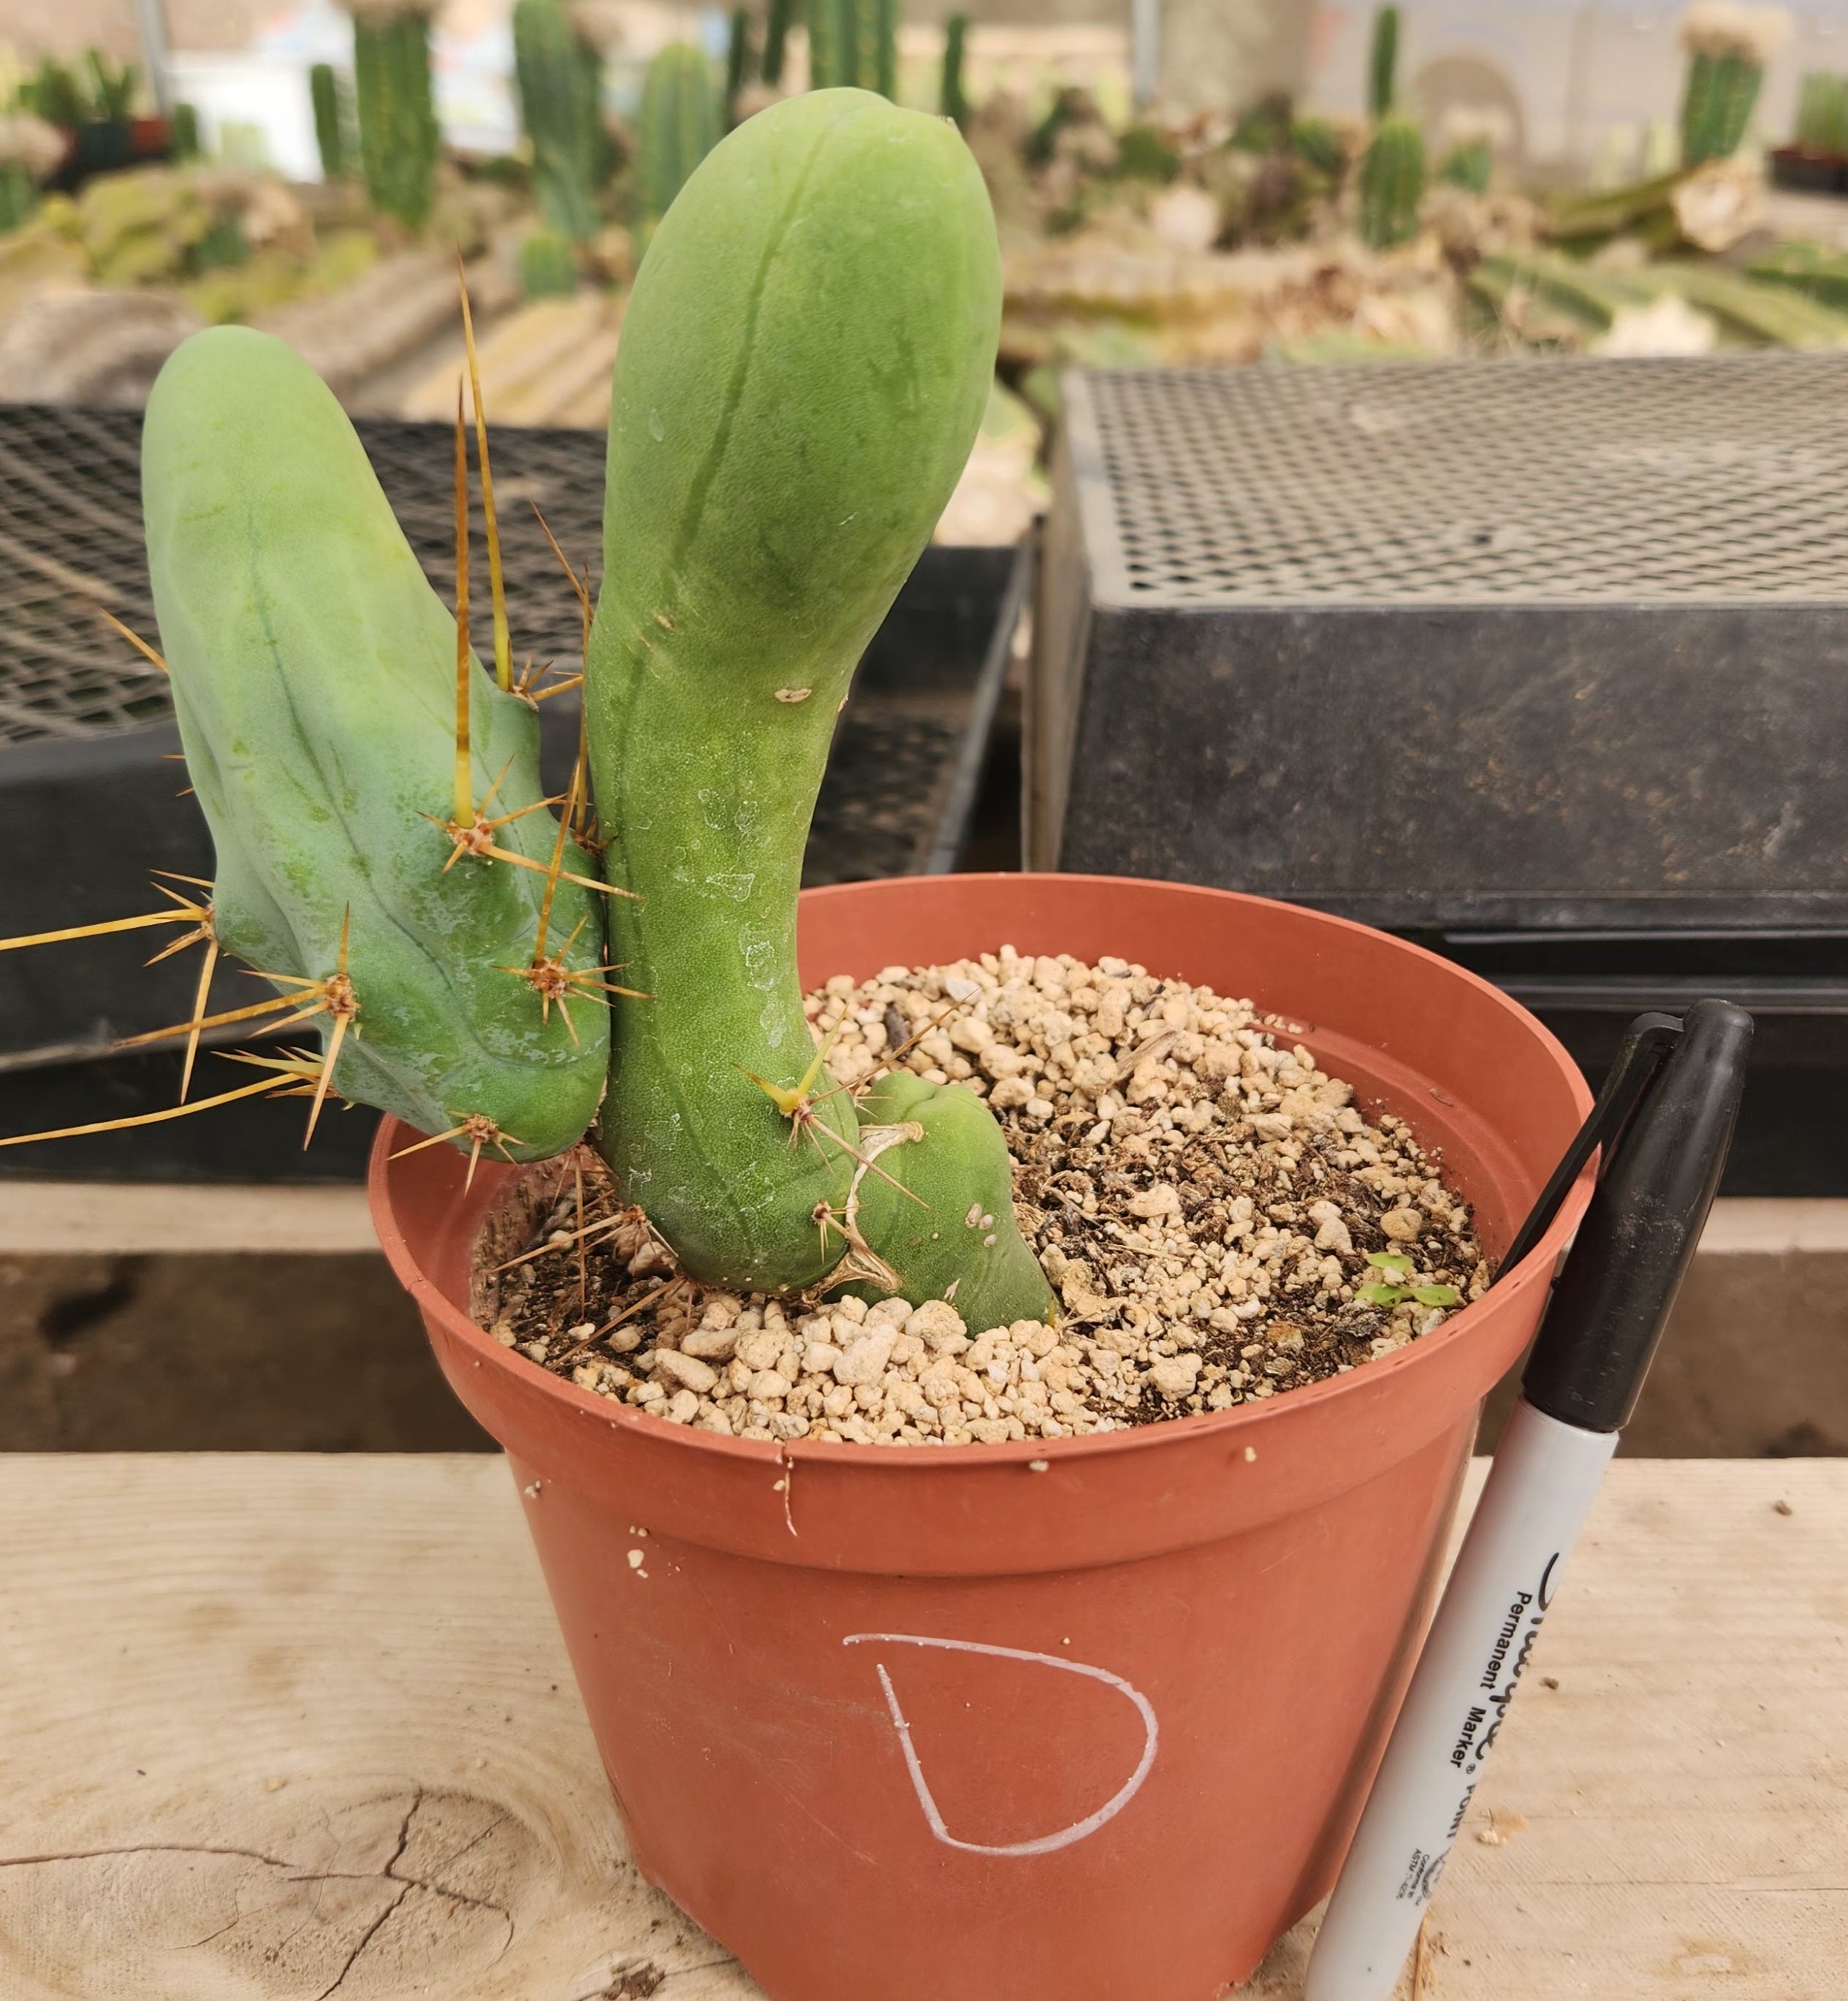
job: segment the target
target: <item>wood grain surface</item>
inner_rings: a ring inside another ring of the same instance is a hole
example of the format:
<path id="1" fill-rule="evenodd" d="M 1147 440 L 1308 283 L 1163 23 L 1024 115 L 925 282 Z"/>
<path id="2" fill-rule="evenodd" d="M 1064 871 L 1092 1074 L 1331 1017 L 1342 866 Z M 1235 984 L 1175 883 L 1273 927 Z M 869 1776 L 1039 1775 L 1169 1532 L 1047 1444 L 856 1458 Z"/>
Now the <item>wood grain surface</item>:
<path id="1" fill-rule="evenodd" d="M 760 1990 L 630 1867 L 504 1465 L 486 1456 L 134 1456 L 0 1457 L 0 1996 L 30 2001 L 744 2001 Z M 1824 2001 L 1848 1975 L 1848 1463 L 1629 1461 L 1616 1463 L 1435 1904 L 1421 2000 Z M 1297 1995 L 1311 1926 L 1283 1940 L 1247 1992 L 1273 2001 Z"/>

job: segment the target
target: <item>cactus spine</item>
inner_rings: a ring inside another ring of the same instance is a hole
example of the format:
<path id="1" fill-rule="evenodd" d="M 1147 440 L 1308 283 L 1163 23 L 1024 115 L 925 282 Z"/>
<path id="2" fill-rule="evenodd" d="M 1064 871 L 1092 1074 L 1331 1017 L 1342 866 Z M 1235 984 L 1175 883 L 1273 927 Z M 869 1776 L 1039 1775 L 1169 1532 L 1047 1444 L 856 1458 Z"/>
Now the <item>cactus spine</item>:
<path id="1" fill-rule="evenodd" d="M 572 243 L 587 244 L 596 234 L 598 221 L 594 193 L 601 146 L 600 58 L 574 33 L 564 0 L 517 0 L 512 17 L 517 82 L 521 119 L 532 150 L 539 207 L 550 231 Z"/>
<path id="2" fill-rule="evenodd" d="M 309 74 L 311 100 L 316 142 L 323 179 L 331 183 L 343 179 L 348 169 L 347 107 L 339 76 L 330 64 L 319 63 L 312 66 Z"/>
<path id="3" fill-rule="evenodd" d="M 420 6 L 400 10 L 368 8 L 354 13 L 354 72 L 361 161 L 369 197 L 375 208 L 416 233 L 428 219 L 441 144 L 430 69 L 430 16 Z"/>
<path id="4" fill-rule="evenodd" d="M 1376 123 L 1386 120 L 1396 103 L 1400 18 L 1396 5 L 1379 7 L 1374 17 L 1370 46 L 1369 103 L 1370 116 Z"/>
<path id="5" fill-rule="evenodd" d="M 966 124 L 968 110 L 964 72 L 969 17 L 959 12 L 950 16 L 946 24 L 945 43 L 940 97 L 940 113 L 961 128 Z"/>
<path id="6" fill-rule="evenodd" d="M 1408 119 L 1388 118 L 1379 128 L 1362 162 L 1360 180 L 1360 215 L 1362 238 L 1372 249 L 1383 249 L 1404 242 L 1416 234 L 1425 176 L 1424 144 L 1421 129 Z"/>
<path id="7" fill-rule="evenodd" d="M 899 1073 L 856 1101 L 829 1082 L 806 1027 L 793 948 L 802 847 L 839 708 L 858 657 L 914 562 L 962 467 L 986 402 L 999 322 L 1001 273 L 993 223 L 978 171 L 951 126 L 858 92 L 828 89 L 783 103 L 739 127 L 692 179 L 653 239 L 630 300 L 612 389 L 604 576 L 586 681 L 592 760 L 610 879 L 641 893 L 612 910 L 610 955 L 654 1000 L 621 1004 L 600 1143 L 623 1185 L 697 1278 L 782 1292 L 847 1279 L 917 1300 L 955 1285 L 958 1311 L 982 1326 L 1048 1311 L 1047 1284 L 1013 1223 L 1006 1144 L 987 1109 L 969 1094 Z"/>
<path id="8" fill-rule="evenodd" d="M 639 148 L 642 201 L 648 215 L 664 215 L 689 178 L 719 139 L 719 106 L 710 68 L 703 51 L 691 44 L 675 44 L 663 48 L 653 60 L 646 76 L 640 117 Z"/>

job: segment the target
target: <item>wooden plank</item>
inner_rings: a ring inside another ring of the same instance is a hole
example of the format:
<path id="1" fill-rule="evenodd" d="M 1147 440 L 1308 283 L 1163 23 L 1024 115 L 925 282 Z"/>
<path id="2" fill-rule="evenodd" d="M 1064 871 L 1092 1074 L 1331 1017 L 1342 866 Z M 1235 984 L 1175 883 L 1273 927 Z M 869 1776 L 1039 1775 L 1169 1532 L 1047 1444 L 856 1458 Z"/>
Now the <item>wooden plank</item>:
<path id="1" fill-rule="evenodd" d="M 9 2001 L 316 2001 L 337 1991 L 347 2001 L 588 2001 L 654 1992 L 658 2001 L 748 2001 L 758 1988 L 629 1867 L 505 1471 L 491 1458 L 19 1456 L 0 1461 L 0 1993 Z M 1840 1989 L 1848 1921 L 1848 1464 L 1619 1462 L 1439 1893 L 1424 2001 L 1692 2000 L 1815 2001 Z M 1282 1942 L 1248 1992 L 1274 2001 L 1299 1993 L 1309 1926 Z"/>

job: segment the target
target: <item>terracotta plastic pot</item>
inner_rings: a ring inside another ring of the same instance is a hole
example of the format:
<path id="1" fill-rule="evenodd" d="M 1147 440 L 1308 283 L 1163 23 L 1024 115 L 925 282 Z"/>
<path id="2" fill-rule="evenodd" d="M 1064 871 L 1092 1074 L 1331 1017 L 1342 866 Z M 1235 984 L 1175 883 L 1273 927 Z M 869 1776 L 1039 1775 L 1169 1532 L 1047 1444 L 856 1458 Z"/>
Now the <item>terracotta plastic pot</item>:
<path id="1" fill-rule="evenodd" d="M 469 1245 L 497 1178 L 484 1169 L 465 1195 L 463 1161 L 445 1148 L 389 1160 L 404 1133 L 387 1124 L 373 1157 L 371 1198 L 385 1250 L 419 1303 L 448 1380 L 507 1452 L 637 1864 L 783 2001 L 1205 2001 L 1249 1975 L 1275 1938 L 1330 1888 L 1421 1637 L 1481 1398 L 1534 1331 L 1555 1260 L 1589 1195 L 1581 1183 L 1536 1254 L 1433 1335 L 1345 1376 L 1254 1405 L 1100 1437 L 947 1449 L 756 1443 L 672 1426 L 580 1390 L 497 1345 L 466 1319 Z M 1575 1067 L 1534 1018 L 1477 977 L 1386 935 L 1303 909 L 1187 886 L 1055 875 L 909 879 L 825 889 L 802 900 L 805 980 L 993 950 L 1122 956 L 1288 1015 L 1322 1063 L 1442 1151 L 1491 1251 L 1507 1242 L 1590 1105 Z"/>

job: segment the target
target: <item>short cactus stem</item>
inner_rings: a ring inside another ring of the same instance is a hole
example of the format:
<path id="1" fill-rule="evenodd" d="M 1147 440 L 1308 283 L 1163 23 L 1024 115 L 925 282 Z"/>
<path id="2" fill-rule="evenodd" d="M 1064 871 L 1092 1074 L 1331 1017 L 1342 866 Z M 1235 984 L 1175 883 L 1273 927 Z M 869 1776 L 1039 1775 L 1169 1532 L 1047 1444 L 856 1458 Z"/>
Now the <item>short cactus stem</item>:
<path id="1" fill-rule="evenodd" d="M 1399 9 L 1395 5 L 1379 7 L 1374 16 L 1371 36 L 1369 64 L 1369 111 L 1376 124 L 1388 118 L 1396 102 L 1396 78 L 1400 26 Z"/>
<path id="2" fill-rule="evenodd" d="M 950 120 L 961 128 L 966 125 L 968 113 L 964 69 L 970 17 L 957 12 L 947 20 L 939 106 L 941 115 Z"/>
<path id="3" fill-rule="evenodd" d="M 344 179 L 348 169 L 347 126 L 347 117 L 340 80 L 332 64 L 320 62 L 312 66 L 309 73 L 311 103 L 318 153 L 323 179 L 331 183 Z"/>
<path id="4" fill-rule="evenodd" d="M 1362 238 L 1372 249 L 1385 249 L 1407 241 L 1417 233 L 1425 176 L 1424 142 L 1421 129 L 1410 120 L 1389 117 L 1379 129 L 1362 161 L 1360 178 L 1360 219 Z"/>

